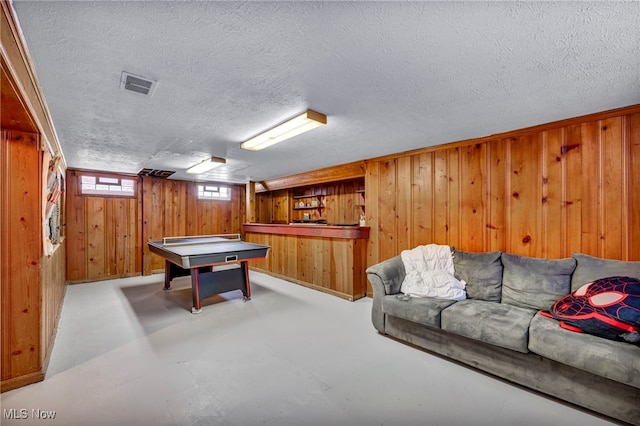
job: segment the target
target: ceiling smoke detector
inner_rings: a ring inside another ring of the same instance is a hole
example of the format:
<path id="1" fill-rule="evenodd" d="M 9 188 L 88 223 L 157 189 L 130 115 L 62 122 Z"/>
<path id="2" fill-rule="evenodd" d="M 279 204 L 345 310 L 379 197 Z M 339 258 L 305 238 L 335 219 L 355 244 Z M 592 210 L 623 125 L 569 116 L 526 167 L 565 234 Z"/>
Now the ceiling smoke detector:
<path id="1" fill-rule="evenodd" d="M 136 75 L 123 71 L 121 75 L 120 87 L 121 89 L 133 91 L 145 95 L 152 96 L 154 92 L 158 82 L 144 77 Z"/>

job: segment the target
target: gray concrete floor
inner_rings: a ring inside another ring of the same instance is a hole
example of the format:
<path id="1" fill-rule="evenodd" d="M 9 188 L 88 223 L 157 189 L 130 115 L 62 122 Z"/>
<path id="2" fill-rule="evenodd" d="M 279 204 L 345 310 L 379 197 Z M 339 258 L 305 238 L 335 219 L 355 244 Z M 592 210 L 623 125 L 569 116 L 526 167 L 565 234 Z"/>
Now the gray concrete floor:
<path id="1" fill-rule="evenodd" d="M 252 271 L 252 300 L 243 303 L 239 290 L 206 299 L 201 315 L 192 315 L 189 277 L 175 279 L 171 292 L 162 292 L 162 275 L 148 276 L 68 286 L 46 381 L 1 394 L 2 425 L 303 425 L 600 425 L 611 424 L 599 418 L 381 336 L 370 323 L 371 299 L 350 302 Z M 37 419 L 38 410 L 55 412 L 55 419 Z M 26 419 L 7 419 L 12 415 Z"/>

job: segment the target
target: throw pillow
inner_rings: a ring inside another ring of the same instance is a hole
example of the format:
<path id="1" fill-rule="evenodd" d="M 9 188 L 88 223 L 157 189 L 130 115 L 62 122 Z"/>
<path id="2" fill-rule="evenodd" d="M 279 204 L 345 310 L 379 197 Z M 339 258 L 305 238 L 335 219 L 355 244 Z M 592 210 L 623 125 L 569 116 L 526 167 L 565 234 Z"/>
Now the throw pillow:
<path id="1" fill-rule="evenodd" d="M 468 298 L 489 301 L 501 302 L 503 266 L 501 260 L 502 251 L 477 253 L 455 250 L 453 259 L 455 272 L 455 277 L 459 280 L 467 282 L 465 288 Z"/>
<path id="2" fill-rule="evenodd" d="M 574 292 L 561 298 L 552 306 L 550 313 L 556 319 L 561 321 L 561 326 L 576 331 L 571 326 L 576 327 L 580 330 L 609 339 L 640 343 L 640 279 L 616 276 L 599 279 L 584 285 Z"/>
<path id="3" fill-rule="evenodd" d="M 570 292 L 571 275 L 575 269 L 576 263 L 574 258 L 551 260 L 520 256 L 502 253 L 501 259 L 504 266 L 503 278 L 502 303 L 539 310 L 548 310 L 558 298 Z"/>

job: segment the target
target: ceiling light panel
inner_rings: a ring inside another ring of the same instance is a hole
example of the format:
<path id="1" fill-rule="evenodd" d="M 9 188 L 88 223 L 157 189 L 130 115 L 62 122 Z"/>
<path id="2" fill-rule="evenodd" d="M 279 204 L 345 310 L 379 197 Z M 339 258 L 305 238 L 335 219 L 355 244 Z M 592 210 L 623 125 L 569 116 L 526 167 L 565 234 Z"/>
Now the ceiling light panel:
<path id="1" fill-rule="evenodd" d="M 204 161 L 193 166 L 186 170 L 186 173 L 193 174 L 200 174 L 206 172 L 215 168 L 226 164 L 226 160 L 224 158 L 216 157 L 212 157 Z"/>
<path id="2" fill-rule="evenodd" d="M 248 150 L 260 150 L 323 125 L 327 123 L 327 117 L 323 114 L 308 109 L 306 112 L 289 120 L 242 143 L 241 148 Z"/>

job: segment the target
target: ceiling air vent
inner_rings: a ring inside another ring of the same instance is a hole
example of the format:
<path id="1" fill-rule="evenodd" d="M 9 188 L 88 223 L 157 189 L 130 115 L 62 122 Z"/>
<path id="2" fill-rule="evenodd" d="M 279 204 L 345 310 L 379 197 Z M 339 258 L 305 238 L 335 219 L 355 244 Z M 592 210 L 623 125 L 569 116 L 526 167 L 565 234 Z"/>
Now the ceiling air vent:
<path id="1" fill-rule="evenodd" d="M 174 171 L 162 170 L 147 168 L 142 168 L 138 173 L 138 175 L 143 176 L 149 176 L 161 178 L 167 178 L 176 172 Z"/>
<path id="2" fill-rule="evenodd" d="M 121 76 L 120 89 L 130 90 L 141 94 L 146 95 L 152 96 L 154 92 L 158 82 L 144 77 L 136 75 L 123 71 Z"/>

